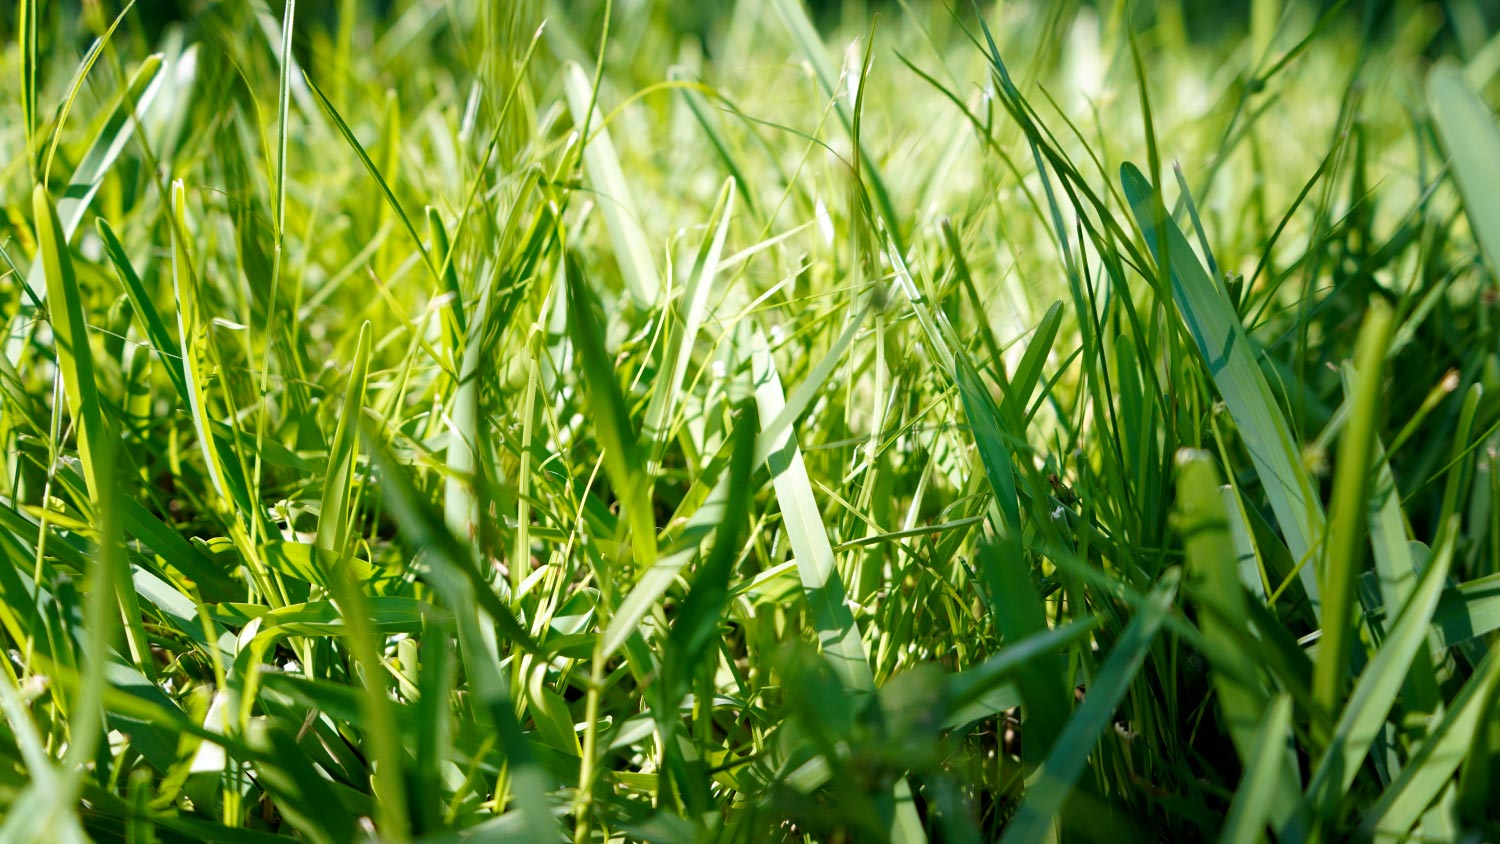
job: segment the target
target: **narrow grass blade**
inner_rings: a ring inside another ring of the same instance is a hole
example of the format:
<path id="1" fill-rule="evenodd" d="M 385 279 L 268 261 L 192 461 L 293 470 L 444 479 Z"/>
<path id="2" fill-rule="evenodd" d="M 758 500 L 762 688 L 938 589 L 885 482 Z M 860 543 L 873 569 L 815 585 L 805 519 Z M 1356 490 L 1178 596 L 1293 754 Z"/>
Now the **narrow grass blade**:
<path id="1" fill-rule="evenodd" d="M 642 499 L 644 473 L 639 454 L 639 443 L 610 359 L 606 353 L 604 329 L 597 321 L 592 297 L 581 263 L 573 252 L 568 252 L 567 264 L 568 323 L 571 337 L 580 359 L 593 417 L 593 428 L 603 450 L 604 465 L 631 525 L 631 540 L 637 566 L 644 568 L 652 564 L 656 557 L 656 528 L 651 502 Z"/>
<path id="2" fill-rule="evenodd" d="M 1353 633 L 1357 583 L 1364 556 L 1367 502 L 1371 481 L 1372 459 L 1382 386 L 1383 359 L 1390 334 L 1391 312 L 1378 304 L 1369 310 L 1358 338 L 1356 355 L 1358 378 L 1351 395 L 1352 409 L 1340 442 L 1334 486 L 1332 512 L 1322 574 L 1321 637 L 1315 667 L 1313 692 L 1321 705 L 1329 712 L 1335 711 L 1341 698 L 1349 662 L 1350 639 Z"/>
<path id="3" fill-rule="evenodd" d="M 1000 841 L 1004 844 L 1017 844 L 1044 840 L 1098 743 L 1100 734 L 1108 728 L 1114 713 L 1143 665 L 1152 642 L 1171 608 L 1178 577 L 1173 569 L 1164 577 L 1115 643 L 1114 648 L 1089 687 L 1084 701 L 1072 715 L 1034 779 L 1019 810 L 1006 826 Z"/>
<path id="4" fill-rule="evenodd" d="M 328 551 L 341 554 L 348 545 L 351 514 L 349 510 L 358 448 L 358 421 L 362 410 L 370 356 L 370 324 L 366 321 L 360 329 L 341 413 L 338 418 L 333 438 L 330 442 L 327 469 L 324 476 L 320 510 L 314 544 Z"/>

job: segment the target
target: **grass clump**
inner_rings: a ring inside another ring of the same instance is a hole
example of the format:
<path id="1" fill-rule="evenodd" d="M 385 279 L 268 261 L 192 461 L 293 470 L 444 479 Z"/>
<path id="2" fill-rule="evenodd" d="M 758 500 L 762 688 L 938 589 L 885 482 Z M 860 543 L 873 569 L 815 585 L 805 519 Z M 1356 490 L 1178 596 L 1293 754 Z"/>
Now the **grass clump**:
<path id="1" fill-rule="evenodd" d="M 1500 751 L 1500 535 L 1497 180 L 1496 55 L 1482 4 L 1281 4 L 1206 12 L 1180 4 L 806 5 L 800 0 L 742 0 L 713 13 L 674 2 L 311 3 L 195 0 L 180 7 L 20 1 L 4 25 L 0 407 L 5 479 L 0 496 L 0 839 L 76 841 L 1183 841 L 1482 840 L 1500 833 L 1492 795 Z"/>

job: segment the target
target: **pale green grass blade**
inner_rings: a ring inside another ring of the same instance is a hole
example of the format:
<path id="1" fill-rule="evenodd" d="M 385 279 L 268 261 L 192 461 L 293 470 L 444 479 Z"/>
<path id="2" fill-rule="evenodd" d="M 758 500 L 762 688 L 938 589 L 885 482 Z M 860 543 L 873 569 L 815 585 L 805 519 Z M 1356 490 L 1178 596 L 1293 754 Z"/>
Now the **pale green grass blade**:
<path id="1" fill-rule="evenodd" d="M 1160 240 L 1165 240 L 1168 256 L 1156 255 L 1157 260 L 1170 265 L 1173 297 L 1192 337 L 1239 430 L 1294 558 L 1301 559 L 1313 554 L 1322 541 L 1325 520 L 1322 507 L 1301 460 L 1301 455 L 1258 363 L 1256 348 L 1218 285 L 1209 278 L 1179 228 L 1169 218 L 1158 194 L 1135 166 L 1126 163 L 1121 170 L 1122 185 L 1146 242 L 1155 254 Z M 1312 566 L 1304 566 L 1300 573 L 1301 582 L 1315 608 L 1320 604 L 1316 572 Z"/>
<path id="2" fill-rule="evenodd" d="M 1450 163 L 1472 228 L 1493 272 L 1500 273 L 1500 169 L 1495 168 L 1495 161 L 1500 158 L 1500 129 L 1493 111 L 1468 84 L 1461 69 L 1444 63 L 1434 68 L 1427 78 L 1427 95 L 1435 126 L 1450 156 Z"/>
<path id="3" fill-rule="evenodd" d="M 1113 714 L 1141 669 L 1153 640 L 1171 608 L 1178 578 L 1174 570 L 1166 575 L 1115 643 L 1109 656 L 1090 685 L 1085 700 L 1074 712 L 1041 767 L 1036 773 L 1019 810 L 1006 826 L 1000 841 L 1004 844 L 1041 841 L 1049 835 L 1067 798 L 1092 755 L 1102 732 L 1109 727 Z"/>
<path id="4" fill-rule="evenodd" d="M 784 525 L 817 631 L 820 646 L 843 686 L 854 695 L 874 692 L 874 679 L 856 621 L 847 604 L 844 586 L 835 565 L 831 543 L 794 432 L 788 427 L 771 441 L 767 459 Z M 772 354 L 763 334 L 756 332 L 752 339 L 752 373 L 760 421 L 777 419 L 785 408 L 785 396 Z"/>
<path id="5" fill-rule="evenodd" d="M 864 697 L 875 692 L 874 676 L 858 625 L 846 601 L 846 592 L 835 565 L 834 554 L 793 429 L 789 426 L 771 439 L 767 461 L 783 522 L 815 626 L 820 647 L 842 686 L 854 697 Z M 751 339 L 751 370 L 760 420 L 777 419 L 787 407 L 785 395 L 766 337 L 757 329 Z M 905 778 L 895 784 L 896 815 L 891 831 L 894 842 L 926 841 Z M 766 428 L 762 426 L 761 436 L 766 437 Z M 758 442 L 757 453 L 765 446 Z"/>
<path id="6" fill-rule="evenodd" d="M 1413 656 L 1426 644 L 1428 627 L 1436 607 L 1453 558 L 1457 535 L 1456 525 L 1449 521 L 1415 589 L 1393 624 L 1380 648 L 1366 666 L 1339 717 L 1327 749 L 1316 764 L 1306 795 L 1316 812 L 1325 819 L 1332 819 L 1340 801 L 1354 780 L 1407 675 Z"/>
<path id="7" fill-rule="evenodd" d="M 589 136 L 577 139 L 583 145 L 584 169 L 604 215 L 622 277 L 635 302 L 644 308 L 656 304 L 662 286 L 653 250 L 642 226 L 642 221 L 607 127 L 594 125 L 589 116 L 595 106 L 595 92 L 587 75 L 579 65 L 570 63 L 564 67 L 564 83 L 568 102 L 575 125 L 582 131 L 586 126 Z"/>
<path id="8" fill-rule="evenodd" d="M 1362 822 L 1365 834 L 1375 841 L 1403 840 L 1443 789 L 1451 785 L 1453 775 L 1463 761 L 1474 749 L 1474 739 L 1483 719 L 1494 715 L 1486 709 L 1500 676 L 1500 661 L 1492 651 L 1458 694 L 1449 701 L 1446 714 L 1434 725 L 1421 745 L 1403 767 L 1400 775 L 1385 791 L 1378 802 L 1366 813 Z"/>
<path id="9" fill-rule="evenodd" d="M 1222 844 L 1255 844 L 1265 840 L 1265 830 L 1281 796 L 1279 792 L 1286 773 L 1287 743 L 1291 735 L 1291 702 L 1289 696 L 1279 695 L 1271 701 L 1253 732 L 1248 746 L 1253 753 L 1246 760 L 1245 773 L 1236 792 L 1219 839 Z"/>

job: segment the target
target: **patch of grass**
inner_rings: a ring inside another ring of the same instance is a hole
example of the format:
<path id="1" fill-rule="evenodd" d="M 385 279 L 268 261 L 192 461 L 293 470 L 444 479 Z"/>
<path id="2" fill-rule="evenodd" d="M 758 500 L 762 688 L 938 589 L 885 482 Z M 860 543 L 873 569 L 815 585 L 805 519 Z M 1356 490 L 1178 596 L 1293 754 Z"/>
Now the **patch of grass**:
<path id="1" fill-rule="evenodd" d="M 18 2 L 8 26 L 0 95 L 0 290 L 6 333 L 0 364 L 0 841 L 392 841 L 1472 841 L 1500 836 L 1492 793 L 1500 775 L 1500 474 L 1500 313 L 1496 47 L 1482 5 L 1250 3 L 1247 13 L 1182 4 L 939 4 L 742 0 L 709 14 L 677 0 L 337 3 L 196 0 L 177 18 L 155 4 Z"/>

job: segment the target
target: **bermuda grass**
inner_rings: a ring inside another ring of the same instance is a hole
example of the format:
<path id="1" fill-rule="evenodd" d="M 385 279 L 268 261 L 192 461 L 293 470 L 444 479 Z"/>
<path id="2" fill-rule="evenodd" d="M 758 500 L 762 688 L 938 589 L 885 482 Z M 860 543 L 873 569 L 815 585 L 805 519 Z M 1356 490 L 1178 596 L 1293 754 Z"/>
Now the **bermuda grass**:
<path id="1" fill-rule="evenodd" d="M 620 0 L 20 1 L 7 7 L 0 100 L 0 665 L 0 840 L 22 842 L 701 842 L 1485 841 L 1500 833 L 1500 472 L 1500 42 L 1488 4 L 1463 2 L 989 3 Z"/>

